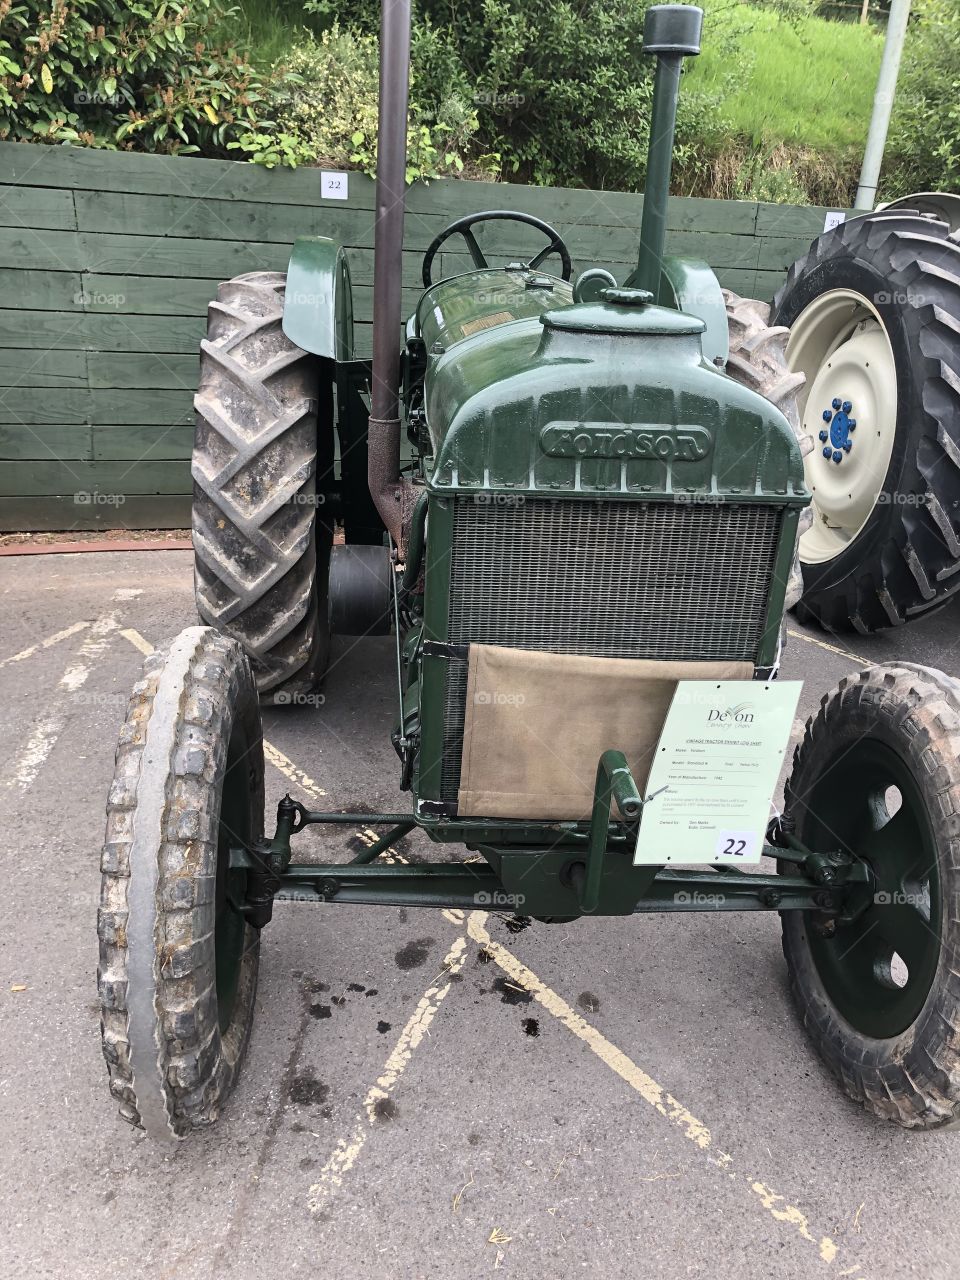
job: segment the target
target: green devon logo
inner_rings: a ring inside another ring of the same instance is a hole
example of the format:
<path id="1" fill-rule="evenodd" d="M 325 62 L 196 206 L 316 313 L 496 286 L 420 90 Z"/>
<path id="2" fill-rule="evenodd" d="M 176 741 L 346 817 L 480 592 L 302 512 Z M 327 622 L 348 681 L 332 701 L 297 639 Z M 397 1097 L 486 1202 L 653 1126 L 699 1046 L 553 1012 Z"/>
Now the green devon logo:
<path id="1" fill-rule="evenodd" d="M 554 457 L 627 459 L 651 459 L 669 462 L 695 462 L 707 457 L 713 448 L 713 435 L 706 427 L 695 425 L 649 424 L 625 424 L 585 421 L 554 421 L 545 425 L 540 432 L 540 445 L 546 455 Z"/>
<path id="2" fill-rule="evenodd" d="M 707 721 L 712 724 L 727 725 L 731 724 L 746 725 L 753 723 L 754 718 L 752 702 L 744 702 L 724 709 L 712 708 L 708 710 Z"/>

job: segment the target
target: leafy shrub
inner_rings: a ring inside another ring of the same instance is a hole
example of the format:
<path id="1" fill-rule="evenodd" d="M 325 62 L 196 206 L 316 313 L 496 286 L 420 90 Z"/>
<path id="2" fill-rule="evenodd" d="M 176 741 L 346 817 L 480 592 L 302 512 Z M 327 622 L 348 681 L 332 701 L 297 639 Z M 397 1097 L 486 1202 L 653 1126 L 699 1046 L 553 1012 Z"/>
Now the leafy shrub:
<path id="1" fill-rule="evenodd" d="M 262 146 L 255 140 L 274 129 L 264 109 L 269 95 L 290 77 L 259 74 L 244 51 L 216 44 L 211 38 L 214 28 L 235 10 L 220 10 L 214 0 L 171 0 L 165 3 L 125 3 L 109 0 L 0 0 L 0 139 L 80 144 L 89 146 L 219 156 L 234 148 L 259 156 Z"/>
<path id="2" fill-rule="evenodd" d="M 519 181 L 632 189 L 642 184 L 645 171 L 654 60 L 640 56 L 646 0 L 555 0 L 531 6 L 527 0 L 486 0 L 465 4 L 460 0 L 420 0 L 419 10 L 436 31 L 442 31 L 463 72 L 460 82 L 469 84 L 480 125 L 478 138 L 489 151 L 500 153 L 505 174 Z M 678 137 L 679 154 L 691 142 L 705 103 L 686 93 L 682 98 Z M 428 83 L 424 92 L 436 98 L 442 88 Z"/>
<path id="3" fill-rule="evenodd" d="M 378 41 L 375 35 L 342 30 L 336 22 L 318 40 L 306 39 L 285 62 L 299 84 L 277 112 L 280 135 L 295 140 L 298 147 L 312 159 L 328 167 L 358 168 L 371 175 L 375 170 L 378 117 Z M 476 112 L 455 95 L 448 95 L 438 109 L 427 109 L 417 97 L 418 80 L 412 79 L 407 142 L 407 182 L 445 174 L 495 176 L 496 156 L 474 157 L 470 144 L 478 126 Z"/>
<path id="4" fill-rule="evenodd" d="M 893 122 L 882 182 L 882 194 L 888 197 L 925 189 L 960 192 L 960 8 L 955 0 L 916 0 L 914 21 L 908 32 L 901 68 Z"/>

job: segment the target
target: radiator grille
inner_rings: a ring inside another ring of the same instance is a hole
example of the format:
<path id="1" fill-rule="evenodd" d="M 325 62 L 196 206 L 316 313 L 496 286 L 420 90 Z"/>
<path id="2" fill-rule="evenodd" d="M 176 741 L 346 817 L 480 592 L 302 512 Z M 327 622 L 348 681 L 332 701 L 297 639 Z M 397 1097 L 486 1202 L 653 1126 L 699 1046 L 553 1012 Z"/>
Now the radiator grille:
<path id="1" fill-rule="evenodd" d="M 769 506 L 535 499 L 508 505 L 458 501 L 454 521 L 447 639 L 454 643 L 480 642 L 529 649 L 613 657 L 684 660 L 754 660 L 763 629 L 780 524 L 780 509 Z M 448 663 L 441 798 L 455 802 L 459 785 L 466 675 L 465 663 Z"/>

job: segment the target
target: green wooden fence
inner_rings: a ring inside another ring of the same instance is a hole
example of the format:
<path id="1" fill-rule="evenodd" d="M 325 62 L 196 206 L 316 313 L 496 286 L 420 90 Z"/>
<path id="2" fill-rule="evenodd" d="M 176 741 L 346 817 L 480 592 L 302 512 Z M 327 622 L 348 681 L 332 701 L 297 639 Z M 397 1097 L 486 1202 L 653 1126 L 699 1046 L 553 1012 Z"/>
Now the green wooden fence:
<path id="1" fill-rule="evenodd" d="M 292 241 L 300 234 L 327 234 L 347 245 L 354 283 L 359 355 L 370 351 L 375 184 L 351 173 L 348 201 L 322 199 L 319 171 L 269 172 L 249 164 L 5 143 L 0 146 L 0 530 L 81 529 L 102 526 L 171 528 L 188 525 L 193 398 L 206 305 L 221 281 L 247 270 L 284 270 Z M 642 201 L 638 195 L 441 180 L 409 189 L 403 276 L 409 307 L 415 305 L 421 256 L 428 242 L 453 218 L 485 208 L 525 210 L 553 222 L 568 241 L 576 270 L 602 264 L 622 280 L 634 261 Z M 770 298 L 788 266 L 822 228 L 825 210 L 676 198 L 670 205 L 668 249 L 710 261 L 724 285 L 745 295 Z M 487 224 L 480 238 L 492 262 L 506 262 L 534 243 L 507 224 Z M 439 265 L 447 273 L 463 262 L 454 239 Z"/>

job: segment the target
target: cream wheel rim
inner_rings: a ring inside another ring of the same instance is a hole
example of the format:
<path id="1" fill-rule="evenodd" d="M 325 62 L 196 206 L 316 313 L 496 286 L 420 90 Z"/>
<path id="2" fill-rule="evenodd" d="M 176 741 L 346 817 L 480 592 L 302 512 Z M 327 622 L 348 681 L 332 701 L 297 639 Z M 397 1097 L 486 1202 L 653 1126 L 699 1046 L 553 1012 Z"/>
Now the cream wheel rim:
<path id="1" fill-rule="evenodd" d="M 812 494 L 813 523 L 799 541 L 800 561 L 813 564 L 831 561 L 857 538 L 878 504 L 896 499 L 884 489 L 897 431 L 897 383 L 895 358 L 886 330 L 874 304 L 856 290 L 834 289 L 818 297 L 803 310 L 791 328 L 786 355 L 790 368 L 807 375 L 802 409 L 803 431 L 812 437 L 815 447 L 804 460 L 806 482 Z"/>

